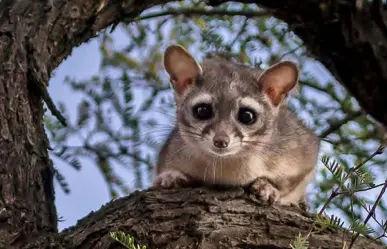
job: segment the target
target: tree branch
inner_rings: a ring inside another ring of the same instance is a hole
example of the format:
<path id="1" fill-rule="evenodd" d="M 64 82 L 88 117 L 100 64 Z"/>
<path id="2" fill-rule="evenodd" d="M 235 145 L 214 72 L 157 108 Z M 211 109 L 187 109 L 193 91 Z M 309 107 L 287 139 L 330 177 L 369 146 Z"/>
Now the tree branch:
<path id="1" fill-rule="evenodd" d="M 319 137 L 321 138 L 325 138 L 330 134 L 338 130 L 342 126 L 351 121 L 363 115 L 363 112 L 361 111 L 357 111 L 355 112 L 349 113 L 343 118 L 335 121 L 331 123 L 329 127 L 325 130 L 320 133 Z"/>
<path id="2" fill-rule="evenodd" d="M 126 20 L 123 22 L 138 21 L 145 20 L 159 17 L 172 15 L 174 16 L 178 15 L 191 16 L 195 15 L 214 16 L 243 16 L 247 18 L 260 17 L 268 17 L 273 15 L 273 12 L 269 11 L 264 11 L 242 10 L 237 10 L 217 9 L 193 8 L 175 8 L 167 9 L 166 11 L 162 11 L 149 14 Z"/>
<path id="3" fill-rule="evenodd" d="M 296 208 L 288 207 L 269 207 L 245 193 L 242 189 L 228 190 L 211 190 L 204 188 L 186 189 L 180 188 L 167 190 L 148 190 L 134 193 L 127 197 L 121 198 L 107 204 L 98 211 L 92 213 L 78 221 L 77 225 L 63 231 L 60 235 L 58 240 L 63 248 L 70 249 L 79 249 L 85 247 L 103 249 L 113 248 L 116 243 L 113 239 L 109 238 L 109 232 L 122 231 L 133 236 L 137 243 L 147 245 L 149 249 L 158 248 L 186 248 L 235 248 L 277 248 L 286 249 L 299 233 L 306 235 L 314 220 L 306 214 L 301 214 Z M 310 235 L 310 249 L 324 248 L 341 249 L 344 238 L 348 243 L 351 239 L 351 233 L 344 231 L 333 231 L 328 229 L 317 234 Z M 360 236 L 352 249 L 383 249 L 384 245 Z M 40 244 L 28 249 L 40 249 Z"/>

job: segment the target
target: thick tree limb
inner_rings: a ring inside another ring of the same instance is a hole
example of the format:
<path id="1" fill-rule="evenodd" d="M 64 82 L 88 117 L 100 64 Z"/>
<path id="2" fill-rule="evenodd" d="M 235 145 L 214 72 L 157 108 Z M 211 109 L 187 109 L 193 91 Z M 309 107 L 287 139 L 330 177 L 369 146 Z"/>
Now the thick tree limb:
<path id="1" fill-rule="evenodd" d="M 61 233 L 59 238 L 62 248 L 71 249 L 91 248 L 98 249 L 116 248 L 117 243 L 109 237 L 109 232 L 116 231 L 123 231 L 135 237 L 138 243 L 146 244 L 148 249 L 163 248 L 196 248 L 200 249 L 223 248 L 270 248 L 281 249 L 290 248 L 290 244 L 300 232 L 304 235 L 308 233 L 313 221 L 310 217 L 300 213 L 294 208 L 277 206 L 273 207 L 266 206 L 240 189 L 226 191 L 198 188 L 194 189 L 151 190 L 134 193 L 127 197 L 116 200 L 102 207 L 99 211 L 90 214 L 78 222 L 76 226 L 68 229 Z M 312 235 L 310 239 L 310 249 L 342 249 L 343 239 L 349 242 L 351 238 L 351 234 L 341 231 L 334 231 L 329 229 L 318 234 Z M 359 237 L 352 249 L 382 249 L 384 246 L 364 237 Z M 37 244 L 36 249 L 41 248 Z"/>

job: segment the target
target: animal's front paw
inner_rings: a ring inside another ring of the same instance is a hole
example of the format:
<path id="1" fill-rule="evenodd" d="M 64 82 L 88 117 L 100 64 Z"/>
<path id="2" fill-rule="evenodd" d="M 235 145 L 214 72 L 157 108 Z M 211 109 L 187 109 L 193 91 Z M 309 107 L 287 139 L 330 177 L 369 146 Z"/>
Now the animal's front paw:
<path id="1" fill-rule="evenodd" d="M 183 185 L 188 182 L 188 178 L 182 173 L 178 171 L 172 170 L 168 171 L 166 171 L 162 173 L 157 176 L 156 177 L 153 182 L 153 186 L 157 187 L 158 186 L 164 188 L 178 187 Z"/>
<path id="2" fill-rule="evenodd" d="M 267 179 L 263 178 L 259 178 L 255 180 L 255 181 L 251 186 L 249 191 L 260 199 L 267 202 L 271 204 L 278 201 L 280 197 L 280 195 L 279 190 L 272 185 Z"/>

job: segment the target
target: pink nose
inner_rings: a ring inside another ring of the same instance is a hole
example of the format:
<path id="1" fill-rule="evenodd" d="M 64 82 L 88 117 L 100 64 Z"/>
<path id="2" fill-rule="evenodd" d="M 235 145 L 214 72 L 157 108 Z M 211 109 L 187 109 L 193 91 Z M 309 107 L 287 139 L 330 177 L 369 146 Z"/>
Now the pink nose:
<path id="1" fill-rule="evenodd" d="M 216 134 L 213 139 L 213 143 L 216 147 L 221 148 L 226 148 L 228 145 L 230 141 L 230 139 L 226 134 L 222 133 L 223 134 Z"/>

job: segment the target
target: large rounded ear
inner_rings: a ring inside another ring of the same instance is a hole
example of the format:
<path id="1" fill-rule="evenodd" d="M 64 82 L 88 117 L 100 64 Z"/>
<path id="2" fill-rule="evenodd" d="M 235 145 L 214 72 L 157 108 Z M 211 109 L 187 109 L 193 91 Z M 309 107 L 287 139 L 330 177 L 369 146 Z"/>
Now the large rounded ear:
<path id="1" fill-rule="evenodd" d="M 291 89 L 292 89 L 296 86 L 299 78 L 299 70 L 297 64 L 293 62 L 289 61 L 284 61 L 276 64 L 272 66 L 263 72 L 259 78 L 259 83 L 261 87 L 262 92 L 268 96 L 271 102 L 274 106 L 278 106 L 285 98 Z"/>
<path id="2" fill-rule="evenodd" d="M 190 54 L 185 48 L 179 45 L 169 45 L 164 54 L 164 66 L 170 77 L 171 82 L 175 91 L 180 94 L 186 89 L 191 86 L 195 77 L 202 73 L 202 69 L 198 63 Z"/>

